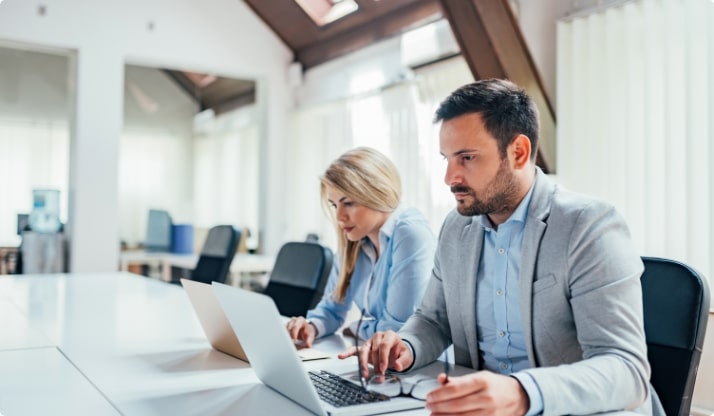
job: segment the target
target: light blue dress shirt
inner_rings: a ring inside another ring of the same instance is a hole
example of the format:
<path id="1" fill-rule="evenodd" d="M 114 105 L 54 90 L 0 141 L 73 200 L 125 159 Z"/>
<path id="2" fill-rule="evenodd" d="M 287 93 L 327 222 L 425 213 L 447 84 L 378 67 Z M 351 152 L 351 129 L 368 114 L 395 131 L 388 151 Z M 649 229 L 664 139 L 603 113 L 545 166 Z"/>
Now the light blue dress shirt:
<path id="1" fill-rule="evenodd" d="M 526 218 L 533 191 L 533 186 L 509 218 L 496 229 L 485 214 L 480 217 L 484 233 L 483 249 L 477 275 L 477 324 L 479 348 L 481 352 L 485 369 L 505 375 L 512 375 L 519 380 L 529 397 L 530 407 L 527 415 L 533 415 L 543 412 L 542 396 L 537 385 L 531 376 L 526 373 L 516 373 L 530 367 L 524 340 L 523 325 L 520 318 L 519 295 L 519 280 L 521 257 L 521 249 Z"/>
<path id="2" fill-rule="evenodd" d="M 367 311 L 358 334 L 361 339 L 368 339 L 377 331 L 393 330 L 397 331 L 414 312 L 421 300 L 432 270 L 436 244 L 436 238 L 423 214 L 413 208 L 400 207 L 385 222 L 379 232 L 381 254 L 378 258 L 375 248 L 368 238 L 363 239 L 352 278 L 343 303 L 338 302 L 332 297 L 338 282 L 340 259 L 336 255 L 323 298 L 315 308 L 307 313 L 307 317 L 317 328 L 319 337 L 330 335 L 343 325 L 346 317 L 354 302 L 361 311 L 362 307 Z"/>

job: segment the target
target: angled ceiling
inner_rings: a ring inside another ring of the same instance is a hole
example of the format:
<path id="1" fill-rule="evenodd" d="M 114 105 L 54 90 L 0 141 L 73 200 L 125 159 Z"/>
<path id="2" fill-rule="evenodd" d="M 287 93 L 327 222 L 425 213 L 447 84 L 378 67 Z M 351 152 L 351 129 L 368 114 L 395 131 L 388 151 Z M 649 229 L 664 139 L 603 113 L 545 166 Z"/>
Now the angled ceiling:
<path id="1" fill-rule="evenodd" d="M 358 10 L 320 27 L 295 0 L 244 0 L 254 11 L 283 41 L 294 53 L 296 61 L 301 63 L 305 70 L 332 59 L 390 37 L 395 36 L 411 28 L 418 27 L 442 17 L 439 0 L 353 0 L 358 6 Z M 330 0 L 321 0 L 326 3 Z"/>
<path id="2" fill-rule="evenodd" d="M 324 10 L 340 2 L 336 0 L 244 0 L 265 23 L 273 30 L 294 53 L 295 61 L 301 63 L 304 70 L 372 44 L 442 18 L 447 18 L 464 57 L 475 79 L 496 78 L 507 78 L 522 86 L 536 102 L 541 114 L 541 138 L 537 163 L 546 172 L 554 172 L 555 162 L 555 114 L 544 86 L 521 31 L 520 24 L 511 7 L 510 0 L 354 0 L 359 9 L 330 23 L 320 25 L 297 3 L 308 4 Z"/>

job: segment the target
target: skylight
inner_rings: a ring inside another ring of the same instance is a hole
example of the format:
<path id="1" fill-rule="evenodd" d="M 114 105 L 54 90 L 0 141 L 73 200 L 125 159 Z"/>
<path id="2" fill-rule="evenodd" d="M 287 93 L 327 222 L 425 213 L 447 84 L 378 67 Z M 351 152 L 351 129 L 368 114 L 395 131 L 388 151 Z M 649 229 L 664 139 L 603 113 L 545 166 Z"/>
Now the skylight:
<path id="1" fill-rule="evenodd" d="M 318 26 L 324 26 L 348 15 L 358 10 L 360 6 L 353 0 L 294 0 Z"/>

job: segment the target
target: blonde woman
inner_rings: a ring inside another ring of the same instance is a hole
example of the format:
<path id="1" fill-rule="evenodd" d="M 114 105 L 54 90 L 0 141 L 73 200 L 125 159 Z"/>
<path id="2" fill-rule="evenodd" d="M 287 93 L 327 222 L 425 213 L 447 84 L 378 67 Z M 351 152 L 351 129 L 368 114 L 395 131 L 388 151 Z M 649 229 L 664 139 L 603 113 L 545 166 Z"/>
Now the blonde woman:
<path id="1" fill-rule="evenodd" d="M 400 206 L 401 180 L 395 165 L 383 154 L 371 148 L 358 147 L 343 154 L 330 165 L 321 177 L 321 194 L 323 205 L 335 224 L 338 238 L 338 253 L 321 302 L 304 317 L 293 317 L 286 325 L 292 340 L 303 340 L 309 348 L 315 339 L 332 334 L 342 326 L 353 303 L 361 310 L 366 311 L 360 329 L 354 321 L 345 332 L 368 340 L 376 331 L 398 330 L 415 310 L 424 292 L 433 264 L 436 240 L 425 217 L 417 209 Z"/>

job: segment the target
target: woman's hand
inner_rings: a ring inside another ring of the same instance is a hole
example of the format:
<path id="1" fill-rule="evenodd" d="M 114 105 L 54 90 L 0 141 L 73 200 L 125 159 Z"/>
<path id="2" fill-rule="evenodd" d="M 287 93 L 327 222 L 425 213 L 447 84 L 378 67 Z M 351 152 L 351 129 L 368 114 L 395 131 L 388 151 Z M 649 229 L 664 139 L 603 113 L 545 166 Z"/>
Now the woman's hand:
<path id="1" fill-rule="evenodd" d="M 289 334 L 293 342 L 303 341 L 306 348 L 312 347 L 312 345 L 317 335 L 317 328 L 304 317 L 292 317 L 286 325 Z"/>

